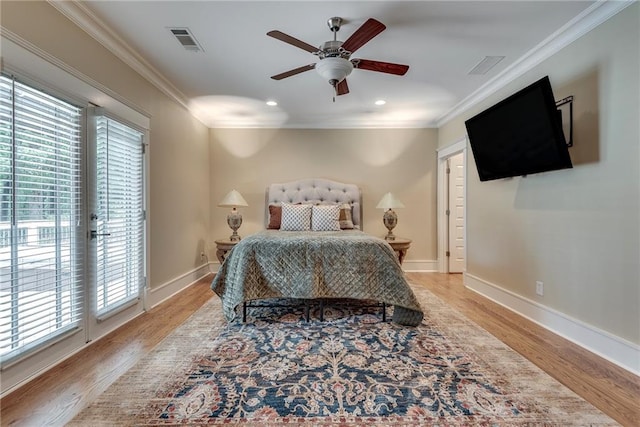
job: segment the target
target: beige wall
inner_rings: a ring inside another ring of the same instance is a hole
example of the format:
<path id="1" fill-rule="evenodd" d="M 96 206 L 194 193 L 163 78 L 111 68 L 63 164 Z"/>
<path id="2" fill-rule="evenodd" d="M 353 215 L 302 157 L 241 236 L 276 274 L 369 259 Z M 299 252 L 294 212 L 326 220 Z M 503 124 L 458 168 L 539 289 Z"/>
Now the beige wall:
<path id="1" fill-rule="evenodd" d="M 636 3 L 539 65 L 478 106 L 439 128 L 439 147 L 448 146 L 465 134 L 464 120 L 544 75 L 549 75 L 557 100 L 569 95 L 574 95 L 574 146 L 570 151 L 575 169 L 480 183 L 471 155 L 468 167 L 468 273 L 634 343 L 640 343 L 640 280 L 639 147 L 640 5 Z M 544 297 L 535 295 L 535 280 L 544 281 Z"/>
<path id="2" fill-rule="evenodd" d="M 211 241 L 229 236 L 230 230 L 226 224 L 227 209 L 216 206 L 228 191 L 235 188 L 244 196 L 250 206 L 242 209 L 243 224 L 239 234 L 246 235 L 264 228 L 265 189 L 268 184 L 307 178 L 320 177 L 359 185 L 363 193 L 363 228 L 367 233 L 383 236 L 387 231 L 382 222 L 382 211 L 374 208 L 386 192 L 393 192 L 407 207 L 396 211 L 400 218 L 393 234 L 414 239 L 406 260 L 436 261 L 436 155 L 437 133 L 435 129 L 304 130 L 290 129 L 211 129 Z"/>
<path id="3" fill-rule="evenodd" d="M 201 264 L 199 253 L 204 246 L 209 230 L 209 138 L 208 129 L 190 115 L 188 111 L 170 99 L 45 2 L 3 2 L 1 13 L 2 25 L 14 33 L 123 97 L 133 106 L 137 106 L 151 116 L 151 126 L 149 146 L 149 201 L 150 267 L 149 278 L 151 287 L 155 288 L 194 269 Z"/>

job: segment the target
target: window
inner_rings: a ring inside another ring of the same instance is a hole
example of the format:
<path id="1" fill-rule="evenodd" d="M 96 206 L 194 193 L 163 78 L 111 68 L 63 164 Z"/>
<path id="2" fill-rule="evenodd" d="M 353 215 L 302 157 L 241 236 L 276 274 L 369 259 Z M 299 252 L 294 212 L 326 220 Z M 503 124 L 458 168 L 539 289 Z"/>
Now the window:
<path id="1" fill-rule="evenodd" d="M 0 358 L 3 362 L 67 331 L 79 327 L 83 317 L 82 259 L 84 246 L 81 231 L 82 196 L 81 191 L 82 124 L 83 110 L 64 101 L 2 75 L 0 79 Z"/>

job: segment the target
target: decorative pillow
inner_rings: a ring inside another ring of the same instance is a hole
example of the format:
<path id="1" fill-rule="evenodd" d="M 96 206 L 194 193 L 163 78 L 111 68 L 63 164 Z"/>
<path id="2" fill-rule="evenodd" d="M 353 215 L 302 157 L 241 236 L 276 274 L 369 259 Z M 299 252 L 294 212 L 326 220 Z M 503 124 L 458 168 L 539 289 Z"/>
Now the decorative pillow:
<path id="1" fill-rule="evenodd" d="M 312 205 L 295 205 L 287 203 L 282 203 L 282 207 L 281 224 L 280 229 L 284 231 L 306 231 L 310 230 L 312 209 Z"/>
<path id="2" fill-rule="evenodd" d="M 281 225 L 282 207 L 278 205 L 269 205 L 269 220 L 268 229 L 280 229 Z"/>
<path id="3" fill-rule="evenodd" d="M 312 205 L 311 226 L 311 231 L 339 231 L 341 230 L 339 221 L 340 205 Z"/>
<path id="4" fill-rule="evenodd" d="M 339 224 L 341 229 L 355 229 L 352 216 L 352 208 L 350 204 L 346 203 L 341 205 L 340 204 L 339 219 Z"/>

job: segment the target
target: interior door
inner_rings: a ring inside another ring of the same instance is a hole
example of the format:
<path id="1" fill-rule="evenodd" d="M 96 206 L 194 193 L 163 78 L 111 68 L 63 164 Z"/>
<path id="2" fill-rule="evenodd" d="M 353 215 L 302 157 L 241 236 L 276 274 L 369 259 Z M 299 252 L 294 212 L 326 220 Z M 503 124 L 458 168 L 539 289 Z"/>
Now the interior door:
<path id="1" fill-rule="evenodd" d="M 460 273 L 464 271 L 465 267 L 465 220 L 464 216 L 465 212 L 465 176 L 464 153 L 459 153 L 448 158 L 448 177 L 449 181 L 448 190 L 448 242 L 449 254 L 448 258 L 449 266 L 448 271 L 451 273 Z"/>
<path id="2" fill-rule="evenodd" d="M 145 284 L 144 241 L 145 219 L 143 186 L 144 180 L 144 133 L 126 124 L 105 116 L 97 115 L 94 119 L 96 140 L 92 147 L 93 157 L 90 189 L 93 193 L 90 199 L 89 240 L 91 295 L 90 307 L 93 315 L 90 321 L 91 337 L 99 336 L 141 312 L 144 305 L 142 299 Z"/>

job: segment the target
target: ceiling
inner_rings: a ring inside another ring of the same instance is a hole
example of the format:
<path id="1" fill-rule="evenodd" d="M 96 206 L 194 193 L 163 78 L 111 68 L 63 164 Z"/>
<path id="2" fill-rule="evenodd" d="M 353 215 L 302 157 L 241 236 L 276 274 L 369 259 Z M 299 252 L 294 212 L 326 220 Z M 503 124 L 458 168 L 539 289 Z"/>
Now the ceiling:
<path id="1" fill-rule="evenodd" d="M 136 57 L 174 97 L 178 98 L 204 123 L 211 127 L 371 128 L 398 127 L 432 127 L 490 85 L 495 85 L 534 50 L 548 42 L 549 37 L 597 2 L 569 1 L 408 1 L 98 1 L 90 0 L 78 5 L 90 18 L 93 26 L 102 24 L 126 49 L 130 56 Z M 319 60 L 311 53 L 265 35 L 269 30 L 279 30 L 316 47 L 334 37 L 325 22 L 334 15 L 344 19 L 337 40 L 345 40 L 371 16 L 386 25 L 386 29 L 354 53 L 353 57 L 410 65 L 405 77 L 354 69 L 348 80 L 350 93 L 333 99 L 332 87 L 314 69 L 276 82 L 270 76 Z M 185 50 L 169 31 L 169 27 L 187 27 L 204 50 L 198 53 Z M 503 60 L 485 74 L 472 76 L 468 73 L 486 56 L 504 56 Z M 277 106 L 266 106 L 266 100 L 277 101 Z M 373 104 L 381 98 L 387 103 L 380 106 Z"/>

